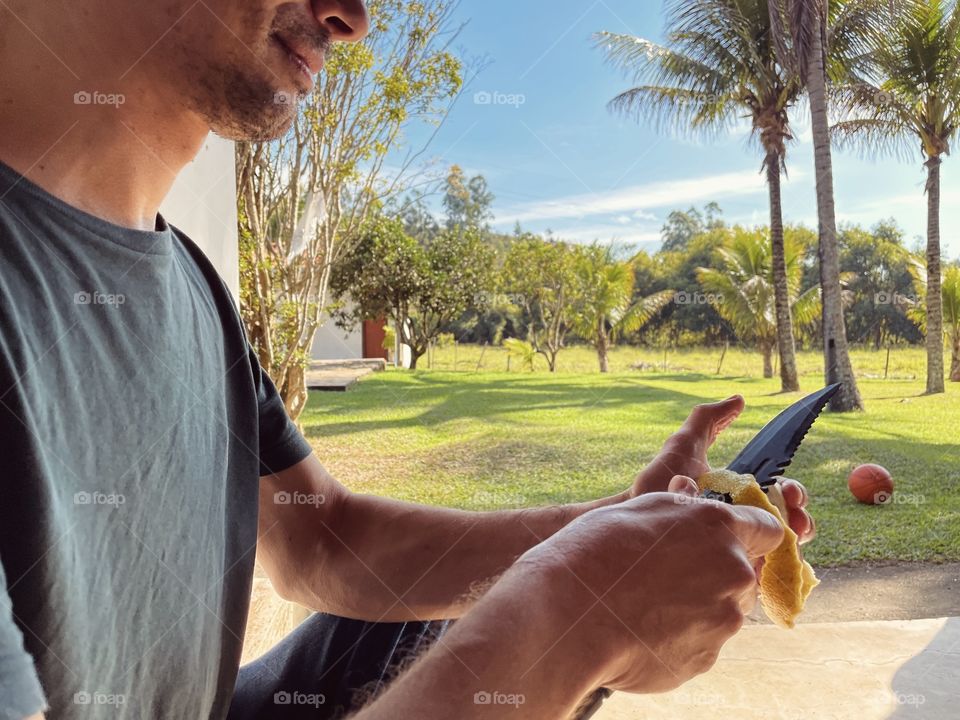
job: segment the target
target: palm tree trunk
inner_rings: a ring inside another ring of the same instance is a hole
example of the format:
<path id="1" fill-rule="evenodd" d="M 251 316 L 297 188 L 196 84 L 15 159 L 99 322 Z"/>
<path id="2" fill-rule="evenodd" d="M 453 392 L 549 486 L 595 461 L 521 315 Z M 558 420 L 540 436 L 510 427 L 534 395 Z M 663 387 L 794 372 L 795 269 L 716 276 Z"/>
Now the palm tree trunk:
<path id="1" fill-rule="evenodd" d="M 952 357 L 950 378 L 951 382 L 960 382 L 960 329 L 954 328 L 952 340 Z"/>
<path id="2" fill-rule="evenodd" d="M 795 347 L 785 258 L 781 195 L 781 157 L 779 152 L 769 151 L 766 159 L 769 195 L 773 274 L 775 297 L 775 307 L 780 364 L 781 392 L 794 392 L 799 390 L 796 364 Z"/>
<path id="3" fill-rule="evenodd" d="M 760 347 L 763 357 L 763 378 L 772 378 L 774 374 L 773 367 L 773 345 L 764 343 Z"/>
<path id="4" fill-rule="evenodd" d="M 597 335 L 597 342 L 596 346 L 598 357 L 600 372 L 603 373 L 607 373 L 609 369 L 608 362 L 608 349 L 609 343 L 605 330 L 599 329 Z"/>
<path id="5" fill-rule="evenodd" d="M 864 405 L 858 389 L 849 354 L 842 303 L 833 180 L 832 158 L 826 97 L 826 77 L 824 65 L 823 31 L 820 14 L 816 11 L 811 41 L 809 70 L 806 81 L 810 104 L 814 144 L 819 228 L 819 260 L 823 310 L 822 319 L 826 379 L 828 383 L 841 382 L 842 388 L 830 402 L 830 410 L 839 411 L 863 410 Z"/>
<path id="6" fill-rule="evenodd" d="M 940 230 L 940 167 L 943 160 L 938 156 L 929 158 L 926 164 L 928 171 L 927 193 L 928 205 L 927 260 L 926 333 L 927 363 L 927 394 L 945 393 L 944 378 L 944 364 Z"/>

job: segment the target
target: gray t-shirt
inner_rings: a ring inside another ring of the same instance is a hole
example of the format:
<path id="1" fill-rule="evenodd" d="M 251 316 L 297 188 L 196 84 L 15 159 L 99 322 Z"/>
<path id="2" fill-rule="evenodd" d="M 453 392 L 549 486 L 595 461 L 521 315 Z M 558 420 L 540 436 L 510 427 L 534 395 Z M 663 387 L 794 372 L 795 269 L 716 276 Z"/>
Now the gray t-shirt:
<path id="1" fill-rule="evenodd" d="M 155 232 L 127 230 L 70 207 L 0 162 L 0 720 L 21 720 L 49 705 L 48 718 L 223 718 L 233 691 L 248 606 L 256 541 L 258 477 L 290 467 L 311 452 L 248 345 L 233 299 L 209 262 L 189 239 L 158 216 Z"/>

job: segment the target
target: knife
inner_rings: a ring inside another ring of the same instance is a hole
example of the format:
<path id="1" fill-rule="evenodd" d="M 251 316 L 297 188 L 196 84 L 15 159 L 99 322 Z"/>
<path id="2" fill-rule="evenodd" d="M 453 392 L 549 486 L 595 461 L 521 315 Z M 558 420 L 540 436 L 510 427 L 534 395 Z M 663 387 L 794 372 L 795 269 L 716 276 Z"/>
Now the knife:
<path id="1" fill-rule="evenodd" d="M 726 468 L 732 472 L 753 475 L 773 504 L 777 506 L 784 518 L 787 518 L 787 509 L 776 481 L 790 464 L 806 435 L 830 400 L 840 389 L 841 384 L 833 384 L 794 403 L 765 425 L 761 430 L 743 449 Z M 598 688 L 577 709 L 571 720 L 586 720 L 594 715 L 613 692 L 606 688 Z M 732 498 L 727 494 L 705 491 L 703 497 L 732 504 Z"/>

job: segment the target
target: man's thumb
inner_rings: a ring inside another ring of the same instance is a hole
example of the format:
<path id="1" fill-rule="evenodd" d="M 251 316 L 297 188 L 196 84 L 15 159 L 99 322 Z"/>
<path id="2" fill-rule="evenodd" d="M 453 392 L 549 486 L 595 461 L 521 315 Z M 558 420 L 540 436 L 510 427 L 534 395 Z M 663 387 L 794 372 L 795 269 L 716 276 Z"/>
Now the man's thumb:
<path id="1" fill-rule="evenodd" d="M 737 520 L 731 529 L 743 545 L 749 557 L 754 558 L 761 558 L 779 546 L 784 536 L 784 528 L 780 521 L 772 514 L 765 510 L 750 506 L 732 506 L 733 513 Z"/>
<path id="2" fill-rule="evenodd" d="M 668 492 L 695 497 L 700 493 L 699 488 L 694 480 L 689 477 L 678 475 L 671 479 L 667 489 Z"/>

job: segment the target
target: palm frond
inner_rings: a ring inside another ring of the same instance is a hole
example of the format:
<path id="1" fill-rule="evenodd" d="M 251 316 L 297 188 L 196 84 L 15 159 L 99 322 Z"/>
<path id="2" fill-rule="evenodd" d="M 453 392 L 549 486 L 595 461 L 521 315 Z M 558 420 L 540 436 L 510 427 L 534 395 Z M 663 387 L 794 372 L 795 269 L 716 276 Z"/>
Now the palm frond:
<path id="1" fill-rule="evenodd" d="M 614 327 L 615 334 L 624 334 L 637 331 L 646 325 L 660 312 L 674 300 L 675 291 L 667 289 L 640 299 L 633 304 L 623 316 L 618 325 Z"/>
<path id="2" fill-rule="evenodd" d="M 863 118 L 838 122 L 831 129 L 831 135 L 840 148 L 851 148 L 857 150 L 865 159 L 872 159 L 878 156 L 888 156 L 907 161 L 915 159 L 918 153 L 919 140 L 898 122 Z"/>

